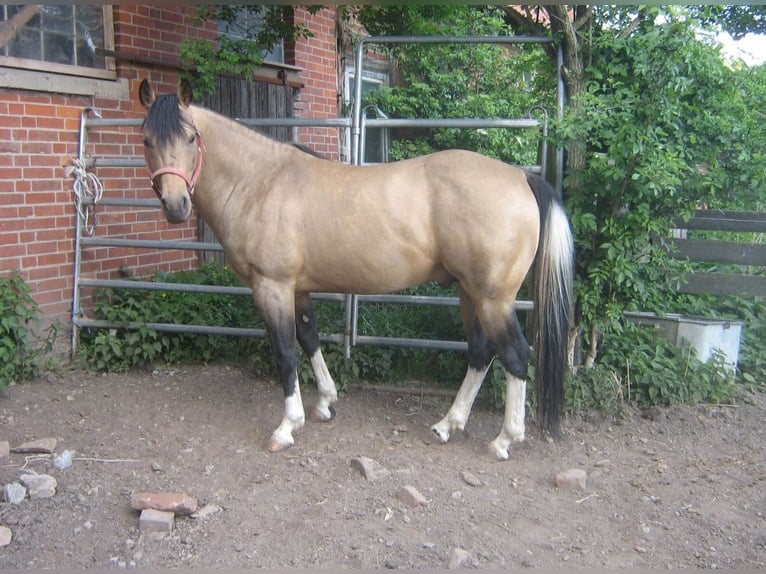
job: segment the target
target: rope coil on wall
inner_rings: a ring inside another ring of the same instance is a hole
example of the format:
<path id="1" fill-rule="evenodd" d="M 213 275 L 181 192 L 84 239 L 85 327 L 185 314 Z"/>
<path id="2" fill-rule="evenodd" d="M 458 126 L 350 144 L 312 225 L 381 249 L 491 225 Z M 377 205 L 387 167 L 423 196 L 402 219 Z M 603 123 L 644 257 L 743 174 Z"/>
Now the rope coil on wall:
<path id="1" fill-rule="evenodd" d="M 95 229 L 97 219 L 95 209 L 97 203 L 101 200 L 103 193 L 103 185 L 95 174 L 87 171 L 83 161 L 78 158 L 70 161 L 65 170 L 66 177 L 74 177 L 73 186 L 75 206 L 85 232 L 88 236 L 92 236 Z"/>

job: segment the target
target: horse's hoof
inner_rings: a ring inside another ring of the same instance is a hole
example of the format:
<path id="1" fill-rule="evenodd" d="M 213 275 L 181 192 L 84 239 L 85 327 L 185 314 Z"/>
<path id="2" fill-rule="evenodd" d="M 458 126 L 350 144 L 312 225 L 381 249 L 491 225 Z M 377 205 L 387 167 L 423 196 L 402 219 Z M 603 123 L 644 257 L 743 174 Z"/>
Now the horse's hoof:
<path id="1" fill-rule="evenodd" d="M 333 406 L 329 406 L 328 408 L 324 410 L 316 406 L 311 412 L 309 416 L 310 419 L 315 422 L 328 422 L 334 419 L 336 415 L 336 412 Z"/>
<path id="2" fill-rule="evenodd" d="M 441 443 L 448 443 L 450 436 L 449 430 L 443 430 L 438 424 L 431 427 L 431 430 L 433 433 Z"/>
<path id="3" fill-rule="evenodd" d="M 489 448 L 492 453 L 498 461 L 503 461 L 508 460 L 510 455 L 508 447 L 502 445 L 498 443 L 498 439 L 490 443 Z"/>
<path id="4" fill-rule="evenodd" d="M 267 447 L 269 452 L 274 453 L 278 453 L 284 451 L 293 445 L 293 441 L 286 441 L 278 437 L 272 436 L 270 439 Z"/>

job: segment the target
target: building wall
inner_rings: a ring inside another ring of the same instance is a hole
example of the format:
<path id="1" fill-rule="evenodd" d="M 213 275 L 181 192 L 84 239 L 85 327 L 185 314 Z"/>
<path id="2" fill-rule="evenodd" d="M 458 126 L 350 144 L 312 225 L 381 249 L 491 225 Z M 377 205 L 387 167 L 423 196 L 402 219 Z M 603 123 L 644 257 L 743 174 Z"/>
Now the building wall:
<path id="1" fill-rule="evenodd" d="M 43 319 L 68 325 L 72 304 L 75 226 L 73 180 L 65 175 L 66 165 L 77 156 L 80 117 L 85 107 L 97 108 L 105 118 L 143 118 L 143 110 L 135 98 L 140 80 L 147 77 L 159 93 L 175 89 L 178 79 L 178 44 L 185 35 L 214 38 L 214 25 L 201 29 L 192 22 L 193 8 L 182 6 L 114 5 L 117 81 L 63 78 L 0 67 L 0 101 L 0 277 L 18 270 L 41 308 Z M 306 25 L 315 31 L 315 37 L 301 41 L 295 46 L 293 63 L 306 70 L 301 76 L 306 84 L 297 112 L 308 117 L 337 117 L 337 84 L 333 10 L 324 10 L 314 17 L 297 9 L 296 18 L 306 18 Z M 119 278 L 126 275 L 144 276 L 157 270 L 168 271 L 193 268 L 198 262 L 194 252 L 145 251 L 123 248 L 91 247 L 83 250 L 82 275 L 89 278 Z M 168 224 L 158 209 L 113 208 L 97 207 L 97 236 L 149 239 L 193 239 L 196 235 L 196 221 L 180 226 Z M 142 157 L 143 147 L 137 128 L 101 128 L 89 130 L 85 155 L 97 157 Z M 145 168 L 101 168 L 94 170 L 104 187 L 105 198 L 153 198 Z M 301 140 L 321 152 L 337 156 L 337 132 L 301 129 Z M 87 293 L 83 303 L 87 310 Z"/>
<path id="2" fill-rule="evenodd" d="M 298 40 L 291 50 L 286 51 L 286 62 L 301 67 L 304 86 L 301 90 L 295 111 L 297 117 L 326 118 L 339 118 L 339 79 L 337 53 L 337 37 L 335 17 L 335 10 L 324 9 L 313 15 L 304 8 L 295 8 L 295 20 L 304 23 L 313 33 L 313 37 Z M 298 141 L 334 160 L 339 160 L 339 132 L 337 128 L 300 128 Z"/>

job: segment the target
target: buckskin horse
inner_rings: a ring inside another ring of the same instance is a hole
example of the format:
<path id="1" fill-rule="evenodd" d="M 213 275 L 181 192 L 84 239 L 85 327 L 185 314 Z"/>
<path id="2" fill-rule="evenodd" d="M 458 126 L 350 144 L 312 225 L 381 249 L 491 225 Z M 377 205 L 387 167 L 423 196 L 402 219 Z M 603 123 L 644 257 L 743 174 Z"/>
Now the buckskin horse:
<path id="1" fill-rule="evenodd" d="M 309 357 L 319 390 L 312 418 L 322 421 L 332 419 L 338 392 L 321 353 L 310 292 L 373 293 L 395 292 L 431 280 L 444 284 L 459 283 L 460 309 L 468 346 L 468 370 L 454 401 L 445 417 L 430 428 L 442 443 L 463 428 L 490 364 L 498 356 L 504 370 L 507 394 L 503 427 L 489 447 L 499 460 L 508 459 L 510 444 L 524 440 L 527 365 L 531 352 L 513 308 L 519 290 L 533 263 L 535 381 L 538 420 L 543 430 L 559 436 L 566 369 L 566 349 L 572 299 L 573 243 L 569 222 L 559 199 L 544 179 L 511 165 L 468 151 L 452 150 L 383 165 L 351 166 L 315 157 L 287 143 L 277 142 L 239 123 L 193 103 L 191 86 L 182 80 L 176 93 L 158 96 L 145 78 L 139 86 L 139 101 L 147 112 L 141 130 L 152 186 L 170 223 L 183 223 L 189 219 L 193 206 L 212 228 L 239 279 L 252 289 L 254 301 L 267 326 L 285 399 L 284 417 L 269 439 L 268 450 L 278 452 L 294 444 L 293 433 L 304 425 L 305 414 L 297 378 L 297 343 Z"/>

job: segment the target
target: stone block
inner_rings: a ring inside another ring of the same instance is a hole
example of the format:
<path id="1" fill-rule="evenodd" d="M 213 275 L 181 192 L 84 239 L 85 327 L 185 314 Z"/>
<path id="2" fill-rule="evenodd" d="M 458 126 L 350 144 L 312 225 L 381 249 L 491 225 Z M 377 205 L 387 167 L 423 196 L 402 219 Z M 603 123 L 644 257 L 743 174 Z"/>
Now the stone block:
<path id="1" fill-rule="evenodd" d="M 146 533 L 170 533 L 173 529 L 175 516 L 173 512 L 159 510 L 147 508 L 142 511 L 139 520 L 139 531 Z"/>

